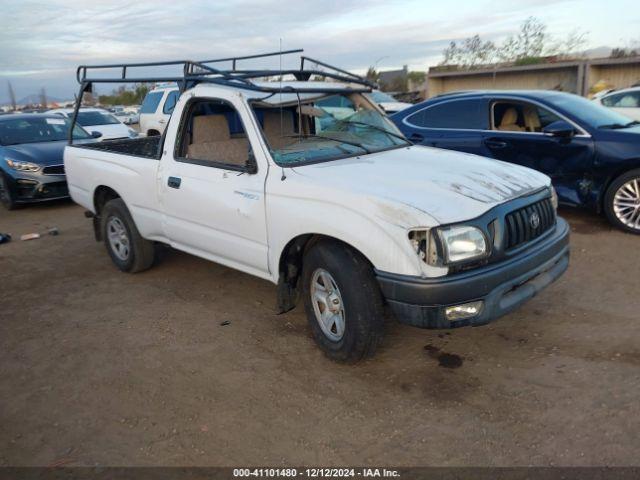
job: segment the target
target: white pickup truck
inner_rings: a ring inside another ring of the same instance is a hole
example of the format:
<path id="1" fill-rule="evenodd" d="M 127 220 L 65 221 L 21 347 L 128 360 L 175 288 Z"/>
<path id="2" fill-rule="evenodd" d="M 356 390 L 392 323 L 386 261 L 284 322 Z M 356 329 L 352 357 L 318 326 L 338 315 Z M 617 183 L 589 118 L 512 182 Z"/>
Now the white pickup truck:
<path id="1" fill-rule="evenodd" d="M 92 213 L 96 238 L 103 241 L 114 264 L 125 272 L 138 272 L 153 266 L 155 244 L 161 243 L 275 283 L 279 312 L 291 311 L 302 298 L 313 335 L 321 349 L 332 359 L 351 363 L 373 354 L 382 337 L 386 305 L 400 322 L 424 328 L 447 328 L 484 324 L 511 311 L 561 276 L 569 264 L 569 227 L 556 213 L 556 198 L 548 176 L 523 167 L 456 152 L 411 145 L 372 101 L 362 94 L 369 86 L 351 76 L 333 75 L 334 82 L 298 81 L 263 82 L 229 70 L 214 74 L 189 76 L 192 85 L 181 94 L 163 136 L 67 146 L 64 157 L 71 198 Z M 328 96 L 352 113 L 336 117 L 321 106 Z"/>

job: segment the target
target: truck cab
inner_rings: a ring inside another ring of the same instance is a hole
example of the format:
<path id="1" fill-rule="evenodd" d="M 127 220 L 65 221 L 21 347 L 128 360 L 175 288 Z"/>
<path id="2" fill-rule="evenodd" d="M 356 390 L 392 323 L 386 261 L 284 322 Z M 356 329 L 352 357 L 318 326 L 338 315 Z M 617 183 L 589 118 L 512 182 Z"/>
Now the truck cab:
<path id="1" fill-rule="evenodd" d="M 264 81 L 265 70 L 254 72 L 212 69 L 200 62 L 196 71 L 210 73 L 186 76 L 184 91 L 180 94 L 163 136 L 66 147 L 65 162 L 71 197 L 91 213 L 97 239 L 105 242 L 106 250 L 116 266 L 127 273 L 141 271 L 154 265 L 156 244 L 161 243 L 275 283 L 278 312 L 286 312 L 303 303 L 315 341 L 329 358 L 352 363 L 372 355 L 383 338 L 386 306 L 400 322 L 424 328 L 453 328 L 487 323 L 510 312 L 550 284 L 567 269 L 569 258 L 569 226 L 555 214 L 557 201 L 549 177 L 526 168 L 460 153 L 412 145 L 366 94 L 372 87 L 367 81 L 338 69 L 330 82 L 308 80 L 325 72 L 303 69 L 293 71 L 294 80 Z M 327 105 L 341 105 L 339 115 Z"/>

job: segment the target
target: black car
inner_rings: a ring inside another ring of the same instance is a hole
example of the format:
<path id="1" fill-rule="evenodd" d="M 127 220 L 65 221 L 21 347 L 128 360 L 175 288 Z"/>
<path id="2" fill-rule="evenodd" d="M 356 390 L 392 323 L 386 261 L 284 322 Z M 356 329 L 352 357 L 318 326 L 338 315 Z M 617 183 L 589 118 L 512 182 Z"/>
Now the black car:
<path id="1" fill-rule="evenodd" d="M 472 153 L 526 166 L 551 176 L 561 204 L 585 207 L 606 213 L 611 223 L 629 232 L 640 234 L 640 123 L 577 95 L 559 92 L 538 90 L 540 91 L 477 91 L 446 94 L 433 98 L 395 114 L 391 118 L 408 138 L 418 144 Z"/>
<path id="2" fill-rule="evenodd" d="M 0 117 L 0 201 L 8 209 L 12 209 L 18 204 L 58 199 L 69 197 L 64 168 L 63 157 L 64 148 L 68 140 L 70 121 L 57 115 L 45 114 L 12 114 Z M 81 142 L 93 141 L 94 137 L 77 125 L 74 130 L 74 138 Z"/>

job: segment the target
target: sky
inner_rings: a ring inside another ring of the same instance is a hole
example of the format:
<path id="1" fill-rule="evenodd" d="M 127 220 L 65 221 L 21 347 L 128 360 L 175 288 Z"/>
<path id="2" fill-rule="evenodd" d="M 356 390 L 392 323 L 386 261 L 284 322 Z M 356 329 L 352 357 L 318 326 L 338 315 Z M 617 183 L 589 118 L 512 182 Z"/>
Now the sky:
<path id="1" fill-rule="evenodd" d="M 627 46 L 640 39 L 640 11 L 637 0 L 611 0 L 607 2 L 591 0 L 461 0 L 453 1 L 411 0 L 403 1 L 381 0 L 251 0 L 247 1 L 219 0 L 0 0 L 0 104 L 8 100 L 7 80 L 11 82 L 18 98 L 37 93 L 44 87 L 49 95 L 65 99 L 72 98 L 77 89 L 74 69 L 80 64 L 188 59 L 198 60 L 271 51 L 292 48 L 305 48 L 305 54 L 360 73 L 373 64 L 380 70 L 399 68 L 406 64 L 413 70 L 425 70 L 441 60 L 442 50 L 453 40 L 460 40 L 478 33 L 483 39 L 499 42 L 515 32 L 527 17 L 535 16 L 547 24 L 550 35 L 560 39 L 576 28 L 588 33 L 586 48 Z M 98 86 L 99 93 L 108 93 L 113 86 Z"/>

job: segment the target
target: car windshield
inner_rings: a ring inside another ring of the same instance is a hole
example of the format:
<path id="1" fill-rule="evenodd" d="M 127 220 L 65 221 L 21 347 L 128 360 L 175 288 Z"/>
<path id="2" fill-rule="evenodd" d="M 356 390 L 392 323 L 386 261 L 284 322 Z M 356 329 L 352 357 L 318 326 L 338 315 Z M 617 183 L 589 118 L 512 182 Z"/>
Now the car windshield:
<path id="1" fill-rule="evenodd" d="M 278 165 L 289 166 L 327 161 L 412 145 L 387 117 L 378 112 L 361 94 L 339 94 L 320 96 L 298 100 L 295 95 L 288 94 L 286 100 L 281 103 L 269 103 L 269 100 L 278 101 L 278 95 L 253 104 L 254 111 L 263 128 L 265 138 L 270 147 L 273 158 Z"/>
<path id="2" fill-rule="evenodd" d="M 95 126 L 102 125 L 119 124 L 120 122 L 111 114 L 107 112 L 95 111 L 79 111 L 77 118 L 77 123 L 83 126 Z"/>
<path id="3" fill-rule="evenodd" d="M 71 122 L 68 118 L 54 117 L 56 118 L 45 117 L 23 118 L 13 118 L 0 121 L 0 144 L 5 145 L 10 145 L 45 142 L 60 141 L 67 140 Z M 74 129 L 73 139 L 87 139 L 92 137 L 83 129 L 76 125 Z"/>
<path id="4" fill-rule="evenodd" d="M 593 128 L 603 129 L 604 128 L 623 128 L 627 126 L 631 126 L 633 122 L 627 117 L 610 109 L 604 107 L 594 102 L 579 96 L 566 94 L 555 97 L 549 99 L 551 103 L 563 109 L 568 113 Z"/>
<path id="5" fill-rule="evenodd" d="M 390 95 L 381 91 L 372 91 L 371 93 L 367 94 L 367 96 L 377 103 L 394 103 L 398 101 Z"/>

